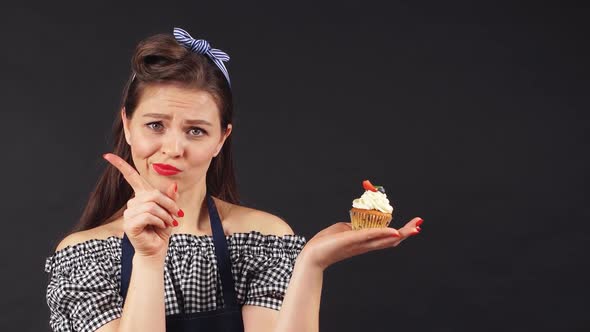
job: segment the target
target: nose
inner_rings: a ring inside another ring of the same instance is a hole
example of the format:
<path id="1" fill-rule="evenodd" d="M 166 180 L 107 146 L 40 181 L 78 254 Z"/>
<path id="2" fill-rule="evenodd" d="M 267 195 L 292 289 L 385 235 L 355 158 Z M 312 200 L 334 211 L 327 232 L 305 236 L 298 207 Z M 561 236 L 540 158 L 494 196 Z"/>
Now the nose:
<path id="1" fill-rule="evenodd" d="M 175 131 L 169 131 L 165 136 L 164 141 L 162 145 L 162 153 L 172 158 L 181 156 L 183 154 L 184 146 L 184 139 L 183 134 Z"/>

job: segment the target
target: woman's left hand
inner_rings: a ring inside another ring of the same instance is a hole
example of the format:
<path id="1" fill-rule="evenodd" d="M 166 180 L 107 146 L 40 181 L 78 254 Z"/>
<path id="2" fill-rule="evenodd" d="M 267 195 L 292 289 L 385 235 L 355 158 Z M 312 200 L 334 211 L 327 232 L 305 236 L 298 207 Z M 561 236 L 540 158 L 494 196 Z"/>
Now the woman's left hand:
<path id="1" fill-rule="evenodd" d="M 397 246 L 408 237 L 418 234 L 423 221 L 419 216 L 410 221 L 403 227 L 398 230 L 389 227 L 352 230 L 351 224 L 343 222 L 337 223 L 321 231 L 308 241 L 301 253 L 302 256 L 310 260 L 311 264 L 324 270 L 329 266 L 339 261 L 371 251 Z"/>

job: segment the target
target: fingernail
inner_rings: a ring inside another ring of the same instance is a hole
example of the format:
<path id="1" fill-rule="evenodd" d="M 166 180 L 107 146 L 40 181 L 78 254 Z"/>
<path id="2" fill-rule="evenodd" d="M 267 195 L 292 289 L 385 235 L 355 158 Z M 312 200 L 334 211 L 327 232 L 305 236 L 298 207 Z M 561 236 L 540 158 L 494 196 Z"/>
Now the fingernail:
<path id="1" fill-rule="evenodd" d="M 177 188 L 177 184 L 175 181 L 174 186 L 174 192 L 177 192 L 178 186 Z"/>
<path id="2" fill-rule="evenodd" d="M 424 221 L 423 219 L 419 219 L 416 223 L 416 226 L 420 226 Z"/>
<path id="3" fill-rule="evenodd" d="M 393 232 L 392 237 L 398 237 L 401 236 L 397 233 L 394 233 Z"/>
<path id="4" fill-rule="evenodd" d="M 179 208 L 177 215 L 180 217 L 184 217 L 184 213 L 181 208 L 180 210 Z"/>
<path id="5" fill-rule="evenodd" d="M 106 159 L 106 155 L 108 155 L 106 153 L 101 156 L 105 159 Z"/>
<path id="6" fill-rule="evenodd" d="M 418 225 L 416 228 L 418 231 L 419 233 L 421 230 L 421 229 Z"/>
<path id="7" fill-rule="evenodd" d="M 173 219 L 173 224 L 176 228 L 179 224 L 178 221 L 177 221 Z"/>

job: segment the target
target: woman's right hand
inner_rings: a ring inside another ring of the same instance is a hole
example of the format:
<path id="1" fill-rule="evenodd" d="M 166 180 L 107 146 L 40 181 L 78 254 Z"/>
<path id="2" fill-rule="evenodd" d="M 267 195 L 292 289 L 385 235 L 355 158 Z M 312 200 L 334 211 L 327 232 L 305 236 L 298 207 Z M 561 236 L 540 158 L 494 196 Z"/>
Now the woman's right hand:
<path id="1" fill-rule="evenodd" d="M 172 228 L 179 225 L 173 216 L 178 216 L 179 208 L 176 203 L 178 196 L 175 182 L 163 193 L 149 184 L 135 169 L 124 160 L 115 154 L 107 153 L 102 156 L 121 172 L 126 181 L 131 185 L 135 193 L 134 197 L 129 200 L 124 215 L 123 229 L 135 249 L 135 255 L 163 259 L 166 255 Z"/>

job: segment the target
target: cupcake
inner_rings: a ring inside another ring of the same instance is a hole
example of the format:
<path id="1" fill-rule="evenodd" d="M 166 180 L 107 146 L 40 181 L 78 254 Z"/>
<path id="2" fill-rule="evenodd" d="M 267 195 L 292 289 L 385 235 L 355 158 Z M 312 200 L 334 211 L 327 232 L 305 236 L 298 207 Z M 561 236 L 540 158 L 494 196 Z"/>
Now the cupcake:
<path id="1" fill-rule="evenodd" d="M 387 227 L 392 219 L 393 208 L 390 204 L 385 192 L 384 186 L 373 186 L 368 179 L 362 182 L 365 191 L 360 198 L 354 199 L 352 205 L 353 207 L 350 211 L 351 222 L 353 230 L 368 228 L 374 228 Z"/>

